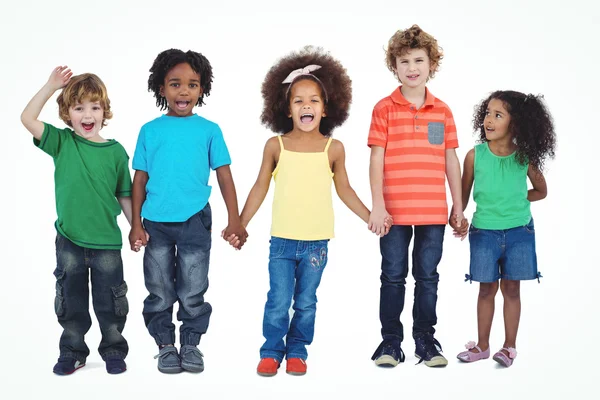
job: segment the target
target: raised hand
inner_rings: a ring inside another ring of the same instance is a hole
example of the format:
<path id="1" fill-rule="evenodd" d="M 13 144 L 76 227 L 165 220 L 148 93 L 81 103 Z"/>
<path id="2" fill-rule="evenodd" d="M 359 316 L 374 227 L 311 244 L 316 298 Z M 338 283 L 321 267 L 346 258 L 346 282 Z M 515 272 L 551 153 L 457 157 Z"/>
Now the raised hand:
<path id="1" fill-rule="evenodd" d="M 66 86 L 70 80 L 73 74 L 71 70 L 66 66 L 57 66 L 52 72 L 48 80 L 47 84 L 51 89 L 56 90 L 60 89 Z"/>

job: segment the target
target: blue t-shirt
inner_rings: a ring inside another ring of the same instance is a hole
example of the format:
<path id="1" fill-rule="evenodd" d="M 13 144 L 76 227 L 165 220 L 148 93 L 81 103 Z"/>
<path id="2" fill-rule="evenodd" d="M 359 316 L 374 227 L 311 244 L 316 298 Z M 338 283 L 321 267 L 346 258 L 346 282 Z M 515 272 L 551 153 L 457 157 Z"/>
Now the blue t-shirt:
<path id="1" fill-rule="evenodd" d="M 212 189 L 208 184 L 210 169 L 215 169 L 231 163 L 230 156 L 221 131 L 217 124 L 195 114 L 188 117 L 175 117 L 164 115 L 149 122 L 142 126 L 138 139 L 132 163 L 133 169 L 148 172 L 149 178 L 146 187 L 146 198 L 141 211 L 142 217 L 157 222 L 183 222 L 204 208 L 208 201 Z"/>

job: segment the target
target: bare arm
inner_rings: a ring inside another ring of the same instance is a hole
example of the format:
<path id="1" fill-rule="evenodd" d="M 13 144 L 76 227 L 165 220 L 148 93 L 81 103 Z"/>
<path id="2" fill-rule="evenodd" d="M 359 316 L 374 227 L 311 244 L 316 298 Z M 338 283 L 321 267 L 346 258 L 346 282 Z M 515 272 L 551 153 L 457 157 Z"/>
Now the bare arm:
<path id="1" fill-rule="evenodd" d="M 245 229 L 241 224 L 238 205 L 237 196 L 233 179 L 229 165 L 225 165 L 216 169 L 217 178 L 219 185 L 228 213 L 228 224 L 222 233 L 222 237 L 228 237 L 232 235 L 238 238 L 239 242 L 237 248 L 241 248 L 246 241 L 248 235 Z"/>
<path id="2" fill-rule="evenodd" d="M 277 138 L 273 137 L 266 142 L 263 154 L 263 158 L 257 179 L 248 196 L 240 217 L 242 225 L 246 227 L 260 207 L 265 198 L 269 188 L 272 172 L 274 171 L 276 164 L 276 155 L 280 152 L 280 147 Z"/>
<path id="3" fill-rule="evenodd" d="M 528 177 L 533 187 L 533 188 L 528 191 L 528 195 L 527 197 L 530 202 L 532 202 L 544 199 L 547 195 L 547 186 L 545 178 L 541 172 L 530 165 L 528 168 Z"/>
<path id="4" fill-rule="evenodd" d="M 455 149 L 448 149 L 445 151 L 446 159 L 446 174 L 453 202 L 453 212 L 457 217 L 457 221 L 458 225 L 461 225 L 463 217 L 463 201 L 461 183 L 461 177 L 460 164 Z"/>
<path id="5" fill-rule="evenodd" d="M 385 148 L 378 146 L 372 145 L 371 150 L 369 172 L 372 201 L 372 211 L 369 218 L 368 227 L 370 230 L 378 235 L 382 236 L 386 231 L 385 221 L 392 218 L 386 209 L 383 193 L 383 181 Z"/>
<path id="6" fill-rule="evenodd" d="M 147 172 L 139 170 L 136 170 L 134 176 L 132 188 L 131 207 L 131 229 L 129 235 L 129 239 L 131 250 L 138 251 L 140 245 L 146 246 L 149 238 L 143 227 L 141 217 L 141 209 L 146 197 L 146 187 L 149 177 Z M 124 212 L 123 204 L 121 204 Z"/>
<path id="7" fill-rule="evenodd" d="M 463 211 L 465 210 L 468 204 L 474 180 L 474 149 L 471 149 L 467 154 L 464 161 L 464 168 L 462 178 L 462 203 Z"/>
<path id="8" fill-rule="evenodd" d="M 334 176 L 333 178 L 337 194 L 345 205 L 366 223 L 369 223 L 370 212 L 369 211 L 356 194 L 354 190 L 350 185 L 345 166 L 345 151 L 342 143 L 335 139 L 330 147 L 329 152 L 333 161 L 333 170 Z"/>
<path id="9" fill-rule="evenodd" d="M 123 212 L 126 218 L 130 225 L 131 227 L 132 219 L 132 201 L 131 197 L 127 196 L 129 197 L 121 197 L 117 198 Z"/>
<path id="10" fill-rule="evenodd" d="M 33 135 L 35 139 L 40 140 L 43 134 L 44 128 L 44 124 L 38 120 L 39 115 L 43 107 L 51 96 L 58 90 L 64 87 L 69 81 L 72 75 L 72 71 L 65 66 L 59 66 L 53 70 L 47 82 L 33 97 L 26 106 L 21 115 L 21 121 L 28 131 Z"/>

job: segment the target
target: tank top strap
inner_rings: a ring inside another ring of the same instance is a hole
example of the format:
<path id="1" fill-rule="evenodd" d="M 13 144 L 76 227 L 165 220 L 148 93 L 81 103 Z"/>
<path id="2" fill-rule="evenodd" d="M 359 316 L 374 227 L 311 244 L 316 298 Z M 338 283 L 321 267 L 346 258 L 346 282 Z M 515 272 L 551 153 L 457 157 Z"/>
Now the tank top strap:
<path id="1" fill-rule="evenodd" d="M 281 136 L 282 135 L 277 135 L 278 140 L 280 145 L 281 150 L 284 150 L 284 147 L 283 142 Z"/>
<path id="2" fill-rule="evenodd" d="M 328 140 L 328 141 L 324 150 L 325 154 L 326 153 L 328 152 L 328 148 L 329 148 L 332 141 L 332 137 L 331 136 Z"/>

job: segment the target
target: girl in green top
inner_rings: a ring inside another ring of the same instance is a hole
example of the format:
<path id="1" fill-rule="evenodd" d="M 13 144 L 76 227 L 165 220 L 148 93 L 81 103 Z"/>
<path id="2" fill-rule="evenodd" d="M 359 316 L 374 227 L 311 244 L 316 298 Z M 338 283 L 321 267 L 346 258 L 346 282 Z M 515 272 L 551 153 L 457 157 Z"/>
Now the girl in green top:
<path id="1" fill-rule="evenodd" d="M 465 219 L 459 227 L 455 218 L 451 218 L 450 223 L 456 236 L 464 239 L 468 232 L 471 252 L 470 261 L 470 274 L 466 275 L 467 280 L 480 282 L 477 310 L 478 326 L 478 342 L 469 342 L 466 346 L 467 350 L 458 354 L 458 359 L 465 362 L 472 362 L 490 357 L 489 339 L 494 310 L 495 295 L 500 287 L 504 298 L 505 341 L 502 347 L 492 358 L 505 367 L 511 366 L 516 356 L 516 338 L 520 316 L 520 281 L 541 278 L 537 268 L 534 226 L 529 203 L 546 198 L 547 188 L 542 172 L 545 160 L 554 157 L 556 140 L 552 119 L 540 96 L 528 95 L 513 91 L 496 91 L 480 103 L 476 110 L 473 121 L 475 130 L 480 132 L 480 143 L 469 151 L 465 159 L 462 180 L 463 207 L 466 208 L 472 187 L 476 208 L 470 228 Z M 528 189 L 527 178 L 531 183 L 533 189 Z"/>

